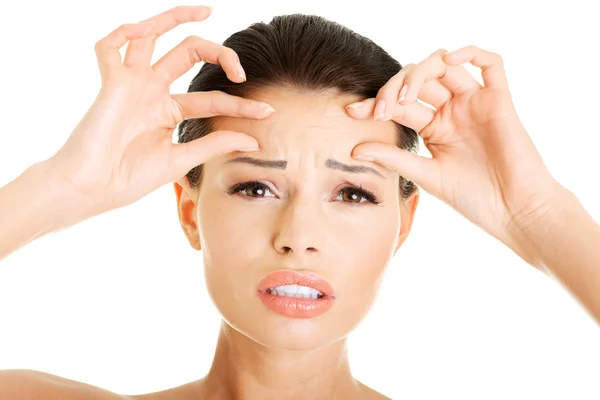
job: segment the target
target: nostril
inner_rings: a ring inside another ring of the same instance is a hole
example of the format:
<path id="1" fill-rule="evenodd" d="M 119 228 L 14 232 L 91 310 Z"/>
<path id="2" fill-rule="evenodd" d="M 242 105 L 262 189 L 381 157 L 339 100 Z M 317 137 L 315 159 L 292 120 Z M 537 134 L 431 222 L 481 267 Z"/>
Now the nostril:
<path id="1" fill-rule="evenodd" d="M 282 248 L 282 252 L 285 254 L 292 252 L 292 248 L 287 246 L 283 246 Z M 316 252 L 317 250 L 317 249 L 313 247 L 309 247 L 305 250 L 312 252 Z"/>

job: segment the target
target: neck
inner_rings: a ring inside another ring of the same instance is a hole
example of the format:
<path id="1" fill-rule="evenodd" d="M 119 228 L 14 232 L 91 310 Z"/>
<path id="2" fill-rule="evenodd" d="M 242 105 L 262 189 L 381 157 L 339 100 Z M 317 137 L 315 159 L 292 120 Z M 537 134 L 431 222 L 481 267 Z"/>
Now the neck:
<path id="1" fill-rule="evenodd" d="M 249 400 L 269 398 L 295 399 L 334 399 L 339 398 L 348 399 L 359 398 L 363 385 L 352 377 L 347 356 L 346 338 L 319 349 L 309 351 L 301 350 L 285 350 L 268 348 L 244 335 L 222 321 L 213 363 L 209 372 L 202 380 L 203 399 L 242 399 Z"/>

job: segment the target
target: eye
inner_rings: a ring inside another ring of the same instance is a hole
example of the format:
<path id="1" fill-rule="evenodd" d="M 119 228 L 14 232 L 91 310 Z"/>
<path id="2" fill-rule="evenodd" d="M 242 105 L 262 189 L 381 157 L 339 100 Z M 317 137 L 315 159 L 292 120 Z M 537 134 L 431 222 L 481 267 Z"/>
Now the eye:
<path id="1" fill-rule="evenodd" d="M 354 206 L 366 202 L 360 200 L 364 199 L 368 202 L 377 205 L 383 202 L 379 201 L 375 195 L 369 191 L 361 187 L 347 186 L 338 191 L 336 198 L 342 197 L 342 201 Z M 266 197 L 264 195 L 266 191 L 270 192 L 270 188 L 266 185 L 257 181 L 250 181 L 234 185 L 227 192 L 231 195 L 239 193 L 243 193 L 244 196 L 254 198 Z"/>
<path id="2" fill-rule="evenodd" d="M 235 185 L 228 190 L 229 195 L 233 195 L 244 191 L 244 195 L 248 197 L 265 197 L 261 195 L 263 195 L 265 191 L 270 191 L 269 187 L 261 182 L 255 181 L 249 181 L 251 182 L 246 182 Z M 257 192 L 257 196 L 253 195 Z"/>
<path id="3" fill-rule="evenodd" d="M 375 195 L 369 191 L 360 187 L 350 186 L 346 186 L 339 191 L 337 197 L 341 195 L 343 199 L 350 199 L 349 203 L 353 205 L 357 205 L 364 202 L 359 200 L 362 198 L 366 199 L 366 203 L 367 202 L 377 205 L 382 203 L 382 201 L 379 201 Z M 360 201 L 355 201 L 357 199 Z"/>

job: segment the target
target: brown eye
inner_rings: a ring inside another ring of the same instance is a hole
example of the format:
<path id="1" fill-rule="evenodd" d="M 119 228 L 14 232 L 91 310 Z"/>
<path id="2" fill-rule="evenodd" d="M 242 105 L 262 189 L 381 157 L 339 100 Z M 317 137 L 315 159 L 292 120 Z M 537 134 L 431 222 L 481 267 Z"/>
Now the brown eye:
<path id="1" fill-rule="evenodd" d="M 256 198 L 265 197 L 265 192 L 270 191 L 268 186 L 257 181 L 250 182 L 246 182 L 235 185 L 230 189 L 228 191 L 229 194 L 233 194 L 240 193 L 247 197 L 252 197 Z"/>
<path id="2" fill-rule="evenodd" d="M 342 193 L 342 197 L 344 201 L 347 201 L 356 203 L 360 203 L 362 199 L 362 196 L 354 191 L 344 190 Z"/>
<path id="3" fill-rule="evenodd" d="M 370 192 L 364 189 L 351 186 L 349 186 L 342 189 L 338 192 L 338 196 L 342 196 L 342 201 L 353 205 L 356 204 L 365 203 L 361 200 L 364 198 L 367 202 L 374 204 L 380 204 L 381 202 Z"/>
<path id="4" fill-rule="evenodd" d="M 342 202 L 355 206 L 367 202 L 376 205 L 381 203 L 374 194 L 360 187 L 348 186 L 339 191 L 335 197 L 342 197 Z M 265 196 L 266 192 L 271 192 L 269 186 L 257 181 L 249 181 L 232 186 L 227 192 L 231 195 L 242 193 L 243 196 L 251 198 L 255 198 L 274 197 L 272 196 Z M 364 199 L 367 201 L 362 201 Z"/>

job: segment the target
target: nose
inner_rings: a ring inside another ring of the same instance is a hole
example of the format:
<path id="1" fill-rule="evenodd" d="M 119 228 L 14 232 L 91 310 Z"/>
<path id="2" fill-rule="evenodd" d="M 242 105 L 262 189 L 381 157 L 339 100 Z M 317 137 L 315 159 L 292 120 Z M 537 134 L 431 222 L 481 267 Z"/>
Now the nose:
<path id="1" fill-rule="evenodd" d="M 321 215 L 319 205 L 312 205 L 308 202 L 295 201 L 282 210 L 280 217 L 276 226 L 274 242 L 273 244 L 276 251 L 283 255 L 293 255 L 298 257 L 312 255 L 320 252 L 324 245 L 326 226 L 326 221 L 323 215 Z"/>

